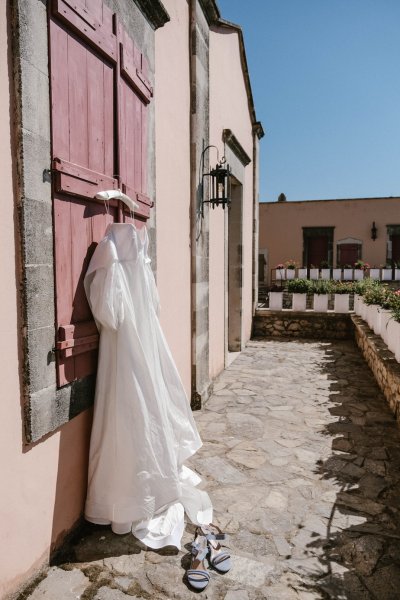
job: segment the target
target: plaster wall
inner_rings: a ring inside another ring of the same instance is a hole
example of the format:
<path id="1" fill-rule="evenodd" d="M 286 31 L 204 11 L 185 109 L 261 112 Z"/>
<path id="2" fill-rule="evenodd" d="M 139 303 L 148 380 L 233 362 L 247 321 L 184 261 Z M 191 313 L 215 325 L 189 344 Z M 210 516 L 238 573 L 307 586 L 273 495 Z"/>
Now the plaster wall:
<path id="1" fill-rule="evenodd" d="M 9 54 L 10 38 L 7 29 L 6 3 L 0 3 L 0 125 L 0 163 L 2 167 L 2 217 L 0 221 L 0 279 L 2 283 L 0 322 L 0 375 L 1 387 L 0 420 L 2 424 L 2 433 L 0 437 L 0 471 L 2 476 L 0 500 L 0 597 L 5 598 L 16 589 L 48 559 L 50 548 L 64 531 L 71 528 L 80 515 L 86 487 L 86 459 L 90 420 L 88 412 L 81 415 L 41 443 L 34 446 L 24 446 L 20 380 L 18 304 L 19 271 L 16 267 L 15 213 L 11 135 L 14 112 L 10 103 Z"/>
<path id="2" fill-rule="evenodd" d="M 190 398 L 191 380 L 190 262 L 190 224 L 189 215 L 190 193 L 190 91 L 189 68 L 189 12 L 188 3 L 184 1 L 164 0 L 164 5 L 171 19 L 164 27 L 158 30 L 155 35 L 155 93 L 156 147 L 156 191 L 157 207 L 156 218 L 157 240 L 157 283 L 161 305 L 160 317 L 162 326 L 188 395 Z"/>
<path id="3" fill-rule="evenodd" d="M 223 129 L 230 129 L 248 155 L 252 157 L 253 142 L 251 121 L 248 106 L 248 101 L 242 69 L 238 33 L 222 27 L 213 27 L 210 32 L 210 143 L 218 146 L 220 158 L 224 154 Z M 221 207 L 210 211 L 210 329 L 210 378 L 216 377 L 225 365 L 225 329 L 227 325 L 225 294 L 225 257 L 226 247 L 224 240 L 228 233 L 227 225 Z M 253 162 L 245 166 L 235 156 L 234 174 L 243 187 L 242 258 L 242 346 L 250 338 L 252 315 L 252 239 L 253 217 Z M 216 163 L 216 151 L 211 149 L 210 162 L 214 167 Z"/>
<path id="4" fill-rule="evenodd" d="M 400 198 L 378 198 L 292 202 L 260 203 L 260 218 L 259 243 L 260 251 L 267 248 L 269 261 L 268 268 L 268 275 L 276 265 L 289 259 L 295 259 L 302 267 L 303 239 L 303 227 L 334 227 L 334 266 L 336 266 L 336 245 L 338 241 L 349 237 L 362 240 L 362 259 L 372 265 L 379 266 L 386 263 L 387 232 L 385 227 L 390 224 L 400 224 Z M 372 241 L 370 231 L 374 220 L 378 230 L 377 240 Z"/>

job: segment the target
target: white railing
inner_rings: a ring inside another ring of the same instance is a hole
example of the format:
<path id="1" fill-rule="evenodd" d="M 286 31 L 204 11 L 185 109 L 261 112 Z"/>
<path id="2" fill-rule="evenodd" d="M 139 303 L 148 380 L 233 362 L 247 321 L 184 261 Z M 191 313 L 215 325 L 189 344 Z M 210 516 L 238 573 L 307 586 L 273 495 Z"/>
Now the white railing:
<path id="1" fill-rule="evenodd" d="M 284 281 L 301 278 L 302 279 L 318 280 L 353 281 L 357 281 L 369 278 L 380 281 L 400 281 L 400 268 L 372 268 L 364 270 L 363 269 L 345 268 L 320 269 L 314 268 L 298 268 L 294 269 L 284 268 L 276 268 L 272 270 L 271 277 L 272 281 Z"/>

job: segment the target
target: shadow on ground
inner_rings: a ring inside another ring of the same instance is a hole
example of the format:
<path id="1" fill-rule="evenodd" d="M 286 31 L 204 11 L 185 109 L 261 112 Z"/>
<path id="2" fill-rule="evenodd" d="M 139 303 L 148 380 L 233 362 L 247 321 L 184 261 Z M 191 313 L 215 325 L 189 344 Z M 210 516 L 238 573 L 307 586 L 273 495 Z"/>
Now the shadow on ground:
<path id="1" fill-rule="evenodd" d="M 322 370 L 330 380 L 329 410 L 333 420 L 321 430 L 332 439 L 332 453 L 327 459 L 319 461 L 315 472 L 323 479 L 332 481 L 341 489 L 336 494 L 329 517 L 326 534 L 315 533 L 315 540 L 306 547 L 311 553 L 316 552 L 327 576 L 315 578 L 315 586 L 310 582 L 305 587 L 310 590 L 316 587 L 321 591 L 322 597 L 351 600 L 399 600 L 400 596 L 400 430 L 371 374 L 367 369 L 356 347 L 351 351 L 349 342 L 337 342 L 326 346 L 325 366 Z"/>

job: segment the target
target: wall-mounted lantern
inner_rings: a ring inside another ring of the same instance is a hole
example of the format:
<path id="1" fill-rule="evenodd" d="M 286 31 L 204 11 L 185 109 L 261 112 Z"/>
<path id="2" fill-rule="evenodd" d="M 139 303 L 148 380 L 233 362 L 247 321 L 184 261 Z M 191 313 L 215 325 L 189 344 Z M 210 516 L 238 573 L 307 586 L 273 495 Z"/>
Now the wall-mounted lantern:
<path id="1" fill-rule="evenodd" d="M 202 197 L 201 214 L 204 218 L 204 204 L 209 203 L 213 209 L 221 205 L 223 209 L 231 203 L 231 169 L 224 156 L 218 162 L 215 168 L 207 172 L 202 172 Z M 209 200 L 204 199 L 204 177 L 210 177 L 209 194 Z M 210 148 L 216 146 L 208 146 L 203 150 L 202 157 L 202 163 L 204 166 L 204 153 Z"/>
<path id="2" fill-rule="evenodd" d="M 377 238 L 377 231 L 378 231 L 374 220 L 371 229 L 371 238 L 374 242 Z"/>

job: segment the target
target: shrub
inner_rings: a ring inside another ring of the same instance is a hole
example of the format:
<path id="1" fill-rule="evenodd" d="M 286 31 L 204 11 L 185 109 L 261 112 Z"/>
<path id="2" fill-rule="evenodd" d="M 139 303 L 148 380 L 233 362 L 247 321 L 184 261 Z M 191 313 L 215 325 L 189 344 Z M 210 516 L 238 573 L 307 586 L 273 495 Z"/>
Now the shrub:
<path id="1" fill-rule="evenodd" d="M 354 293 L 359 294 L 357 295 L 363 296 L 371 287 L 380 286 L 380 282 L 374 280 L 370 278 L 365 278 L 365 279 L 358 281 L 353 284 L 354 289 Z"/>
<path id="2" fill-rule="evenodd" d="M 331 293 L 332 285 L 331 281 L 327 280 L 318 280 L 314 281 L 311 281 L 310 291 L 315 294 L 319 295 L 323 294 L 327 294 Z"/>
<path id="3" fill-rule="evenodd" d="M 310 291 L 311 289 L 311 283 L 309 280 L 305 279 L 295 279 L 293 280 L 289 280 L 287 284 L 286 288 L 289 293 L 306 293 Z"/>
<path id="4" fill-rule="evenodd" d="M 350 282 L 349 283 L 345 282 L 334 282 L 332 286 L 332 293 L 337 294 L 349 294 L 354 293 L 354 284 Z"/>
<path id="5" fill-rule="evenodd" d="M 376 305 L 383 306 L 383 305 L 387 299 L 390 292 L 386 285 L 379 284 L 368 287 L 363 295 L 364 302 L 368 305 Z"/>

